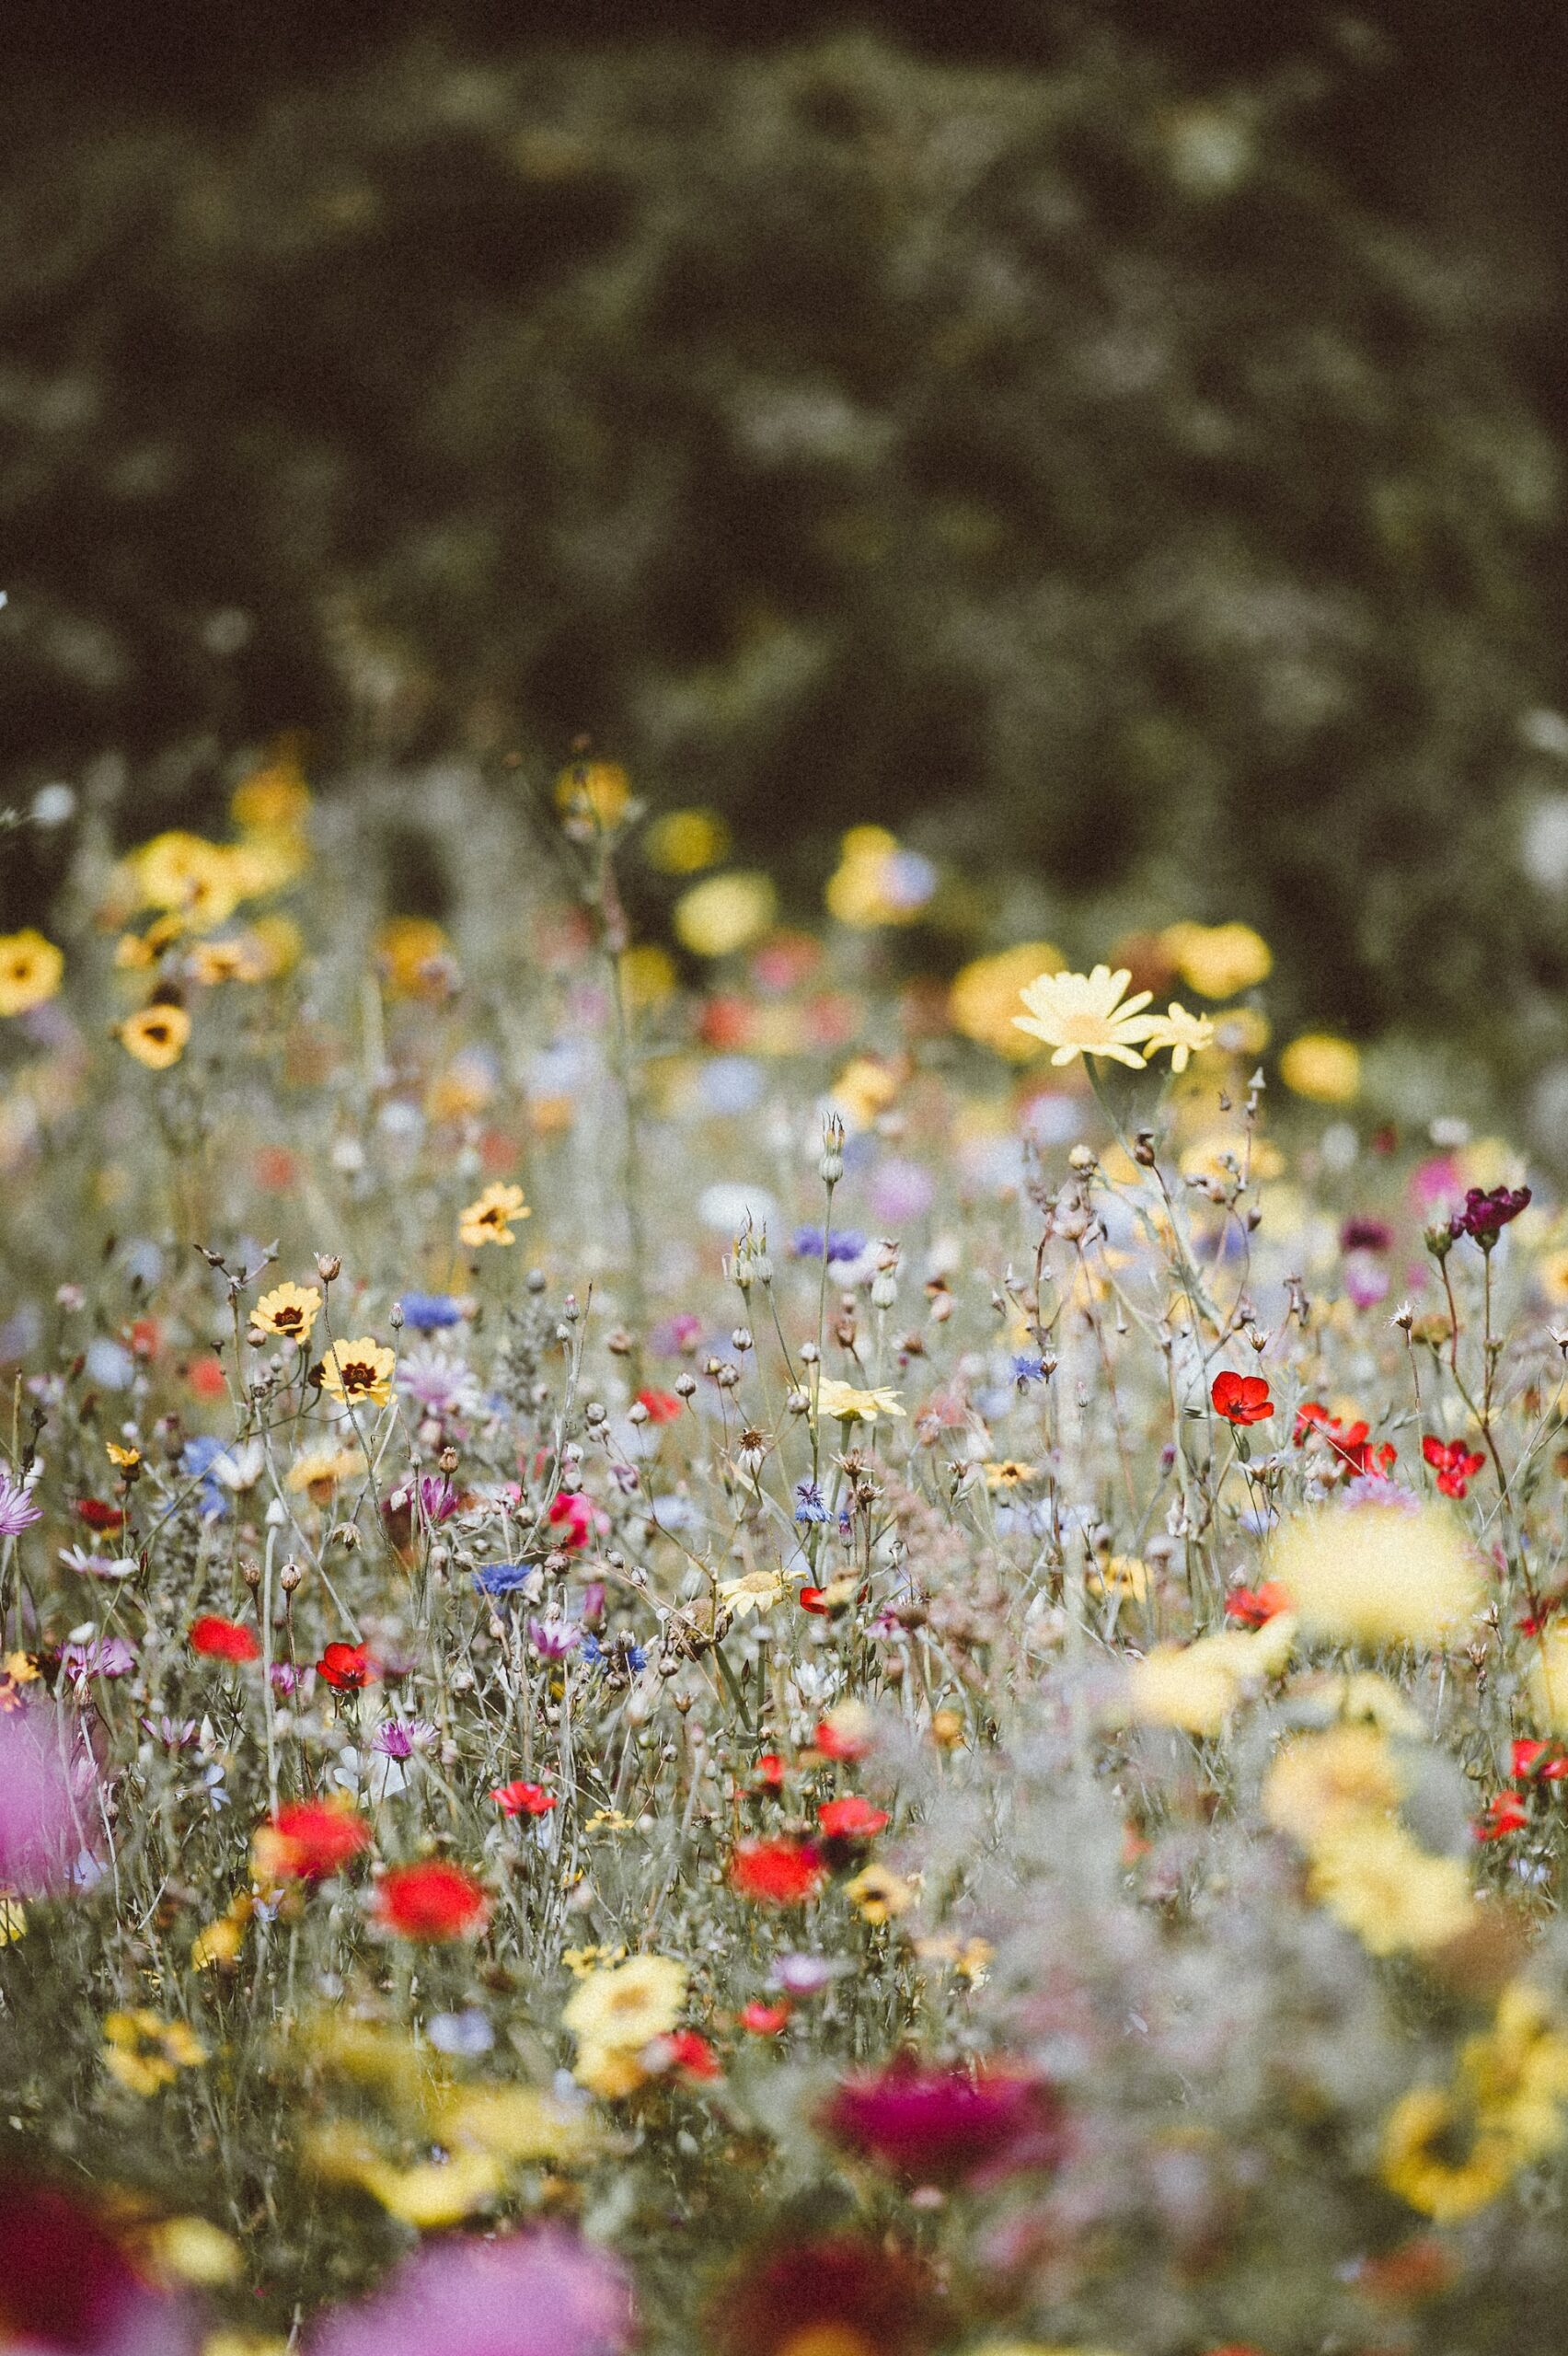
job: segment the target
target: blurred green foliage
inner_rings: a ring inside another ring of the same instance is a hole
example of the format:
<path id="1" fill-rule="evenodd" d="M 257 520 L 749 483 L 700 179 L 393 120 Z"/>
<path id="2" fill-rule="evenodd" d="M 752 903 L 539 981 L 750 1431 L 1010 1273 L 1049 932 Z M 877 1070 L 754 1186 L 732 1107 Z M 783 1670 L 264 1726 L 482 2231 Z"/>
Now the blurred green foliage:
<path id="1" fill-rule="evenodd" d="M 132 754 L 138 818 L 199 793 L 221 751 L 296 723 L 313 730 L 320 763 L 478 746 L 548 768 L 580 728 L 628 762 L 654 800 L 721 804 L 746 846 L 820 876 L 824 843 L 854 819 L 877 817 L 1007 893 L 1105 918 L 1244 916 L 1279 946 L 1286 995 L 1322 1020 L 1456 1023 L 1502 996 L 1547 1038 L 1568 967 L 1559 908 L 1521 869 L 1522 828 L 1564 757 L 1529 712 L 1551 696 L 1549 552 L 1561 496 L 1552 450 L 1497 355 L 1484 286 L 1408 233 L 1366 214 L 1309 155 L 1291 74 L 1198 99 L 1145 52 L 1090 33 L 1049 73 L 928 63 L 864 39 L 748 57 L 676 44 L 467 63 L 409 43 L 228 122 L 101 121 L 12 99 L 0 207 L 0 517 L 12 603 L 0 622 L 0 729 L 37 780 L 107 745 Z"/>

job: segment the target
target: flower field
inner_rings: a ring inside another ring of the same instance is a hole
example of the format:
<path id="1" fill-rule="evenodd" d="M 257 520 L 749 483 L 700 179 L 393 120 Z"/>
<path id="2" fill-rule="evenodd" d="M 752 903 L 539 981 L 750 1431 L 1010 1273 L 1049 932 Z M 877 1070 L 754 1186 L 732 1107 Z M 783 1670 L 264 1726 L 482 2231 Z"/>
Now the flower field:
<path id="1" fill-rule="evenodd" d="M 927 976 L 912 943 L 952 881 L 878 827 L 847 835 L 816 930 L 796 929 L 707 811 L 643 812 L 620 770 L 585 756 L 534 800 L 451 773 L 316 800 L 286 752 L 237 779 L 224 823 L 117 844 L 92 803 L 34 810 L 66 842 L 57 900 L 0 945 L 0 2346 L 116 2356 L 1486 2356 L 1559 2345 L 1567 2280 L 1568 1952 L 1557 1912 L 1568 1779 L 1568 1203 L 1502 1138 L 1382 1104 L 1351 1041 L 1270 1034 L 1267 944 L 1245 925 L 1180 922 L 1120 943 L 973 942 L 956 975 Z M 384 895 L 376 829 L 418 826 L 454 884 L 440 921 Z"/>

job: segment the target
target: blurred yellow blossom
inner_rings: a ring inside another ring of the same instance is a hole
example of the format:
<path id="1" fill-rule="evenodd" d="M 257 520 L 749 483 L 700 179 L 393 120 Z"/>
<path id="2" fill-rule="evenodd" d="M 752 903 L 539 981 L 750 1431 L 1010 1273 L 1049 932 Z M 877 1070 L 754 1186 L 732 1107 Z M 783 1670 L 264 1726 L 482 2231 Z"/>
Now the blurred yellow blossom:
<path id="1" fill-rule="evenodd" d="M 452 949 L 444 929 L 432 918 L 398 915 L 385 921 L 376 933 L 375 945 L 375 962 L 385 986 L 391 996 L 438 999 L 447 996 L 455 973 Z"/>
<path id="2" fill-rule="evenodd" d="M 1333 1104 L 1349 1103 L 1358 1095 L 1361 1083 L 1361 1060 L 1359 1051 L 1350 1041 L 1328 1033 L 1314 1033 L 1298 1035 L 1285 1047 L 1278 1061 L 1281 1078 L 1293 1093 L 1312 1101 Z"/>
<path id="3" fill-rule="evenodd" d="M 845 1897 L 865 1921 L 873 1924 L 882 1924 L 908 1911 L 915 1902 L 916 1892 L 911 1884 L 883 1865 L 870 1864 L 843 1886 Z"/>
<path id="4" fill-rule="evenodd" d="M 1436 1646 L 1458 1642 L 1484 1598 L 1483 1571 L 1461 1522 L 1443 1508 L 1372 1503 L 1308 1511 L 1286 1520 L 1270 1543 L 1267 1576 L 1289 1592 L 1307 1634 L 1372 1646 L 1404 1644 Z"/>
<path id="5" fill-rule="evenodd" d="M 1170 1049 L 1172 1071 L 1179 1074 L 1185 1070 L 1191 1055 L 1205 1051 L 1215 1041 L 1215 1025 L 1209 1018 L 1194 1016 L 1177 1001 L 1170 1001 L 1165 1016 L 1155 1017 L 1144 1048 L 1146 1055 Z"/>
<path id="6" fill-rule="evenodd" d="M 1359 1723 L 1299 1736 L 1284 1744 L 1272 1763 L 1262 1786 L 1262 1811 L 1267 1821 L 1309 1849 L 1316 1842 L 1367 1817 L 1390 1817 L 1405 1793 L 1408 1780 L 1381 1734 L 1370 1725 Z"/>
<path id="7" fill-rule="evenodd" d="M 1459 2106 L 1443 2088 L 1429 2086 L 1412 2089 L 1394 2107 L 1383 2128 L 1378 2170 L 1384 2185 L 1410 2206 L 1441 2224 L 1469 2216 L 1498 2198 L 1505 2190 L 1526 2157 L 1503 2129 L 1466 2120 Z"/>
<path id="8" fill-rule="evenodd" d="M 1228 998 L 1259 984 L 1272 972 L 1273 955 L 1267 944 L 1252 928 L 1237 921 L 1212 927 L 1184 920 L 1165 928 L 1159 941 L 1183 981 L 1203 997 L 1214 999 Z"/>
<path id="9" fill-rule="evenodd" d="M 719 958 L 744 949 L 758 940 L 774 922 L 778 907 L 777 890 L 770 877 L 759 871 L 733 871 L 709 878 L 687 890 L 676 903 L 672 919 L 676 938 L 686 950 L 707 958 Z"/>
<path id="10" fill-rule="evenodd" d="M 1475 1903 L 1467 1869 L 1458 1859 L 1426 1853 L 1401 1824 L 1362 1816 L 1319 1838 L 1311 1850 L 1309 1894 L 1377 1955 L 1429 1949 L 1458 1937 L 1474 1920 Z"/>
<path id="11" fill-rule="evenodd" d="M 731 847 L 730 830 L 719 814 L 703 806 L 666 812 L 648 827 L 644 841 L 649 860 L 660 872 L 674 875 L 695 874 L 726 858 Z"/>
<path id="12" fill-rule="evenodd" d="M 1058 973 L 1066 963 L 1059 950 L 1049 941 L 1036 941 L 974 959 L 962 968 L 950 987 L 949 1014 L 952 1026 L 963 1035 L 1010 1060 L 1024 1061 L 1039 1054 L 1039 1043 L 1027 1036 L 1015 1022 L 1018 1002 L 1026 987 L 1041 976 Z"/>
<path id="13" fill-rule="evenodd" d="M 149 2008 L 110 2012 L 104 2021 L 105 2065 L 112 2075 L 130 2091 L 146 2097 L 173 2083 L 180 2069 L 200 2066 L 207 2058 L 206 2049 L 184 2022 L 165 2020 Z"/>
<path id="14" fill-rule="evenodd" d="M 873 825 L 851 827 L 842 839 L 839 865 L 827 882 L 824 895 L 827 909 L 836 921 L 860 930 L 914 922 L 936 889 L 936 871 L 922 855 L 902 849 L 893 833 Z"/>
<path id="15" fill-rule="evenodd" d="M 631 797 L 630 779 L 620 764 L 601 759 L 574 762 L 561 770 L 555 784 L 556 808 L 567 818 L 588 822 L 596 828 L 609 829 L 617 826 L 625 814 Z"/>

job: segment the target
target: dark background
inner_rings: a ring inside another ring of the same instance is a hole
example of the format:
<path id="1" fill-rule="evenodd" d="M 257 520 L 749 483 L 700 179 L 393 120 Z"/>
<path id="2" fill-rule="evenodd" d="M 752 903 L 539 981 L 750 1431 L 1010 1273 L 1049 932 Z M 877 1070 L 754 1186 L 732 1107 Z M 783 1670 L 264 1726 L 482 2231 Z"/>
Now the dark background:
<path id="1" fill-rule="evenodd" d="M 1561 905 L 1520 867 L 1529 814 L 1568 787 L 1548 712 L 1562 695 L 1565 183 L 1556 157 L 1568 86 L 1568 24 L 1521 4 L 1321 7 L 1182 0 L 1092 6 L 582 6 L 555 13 L 484 1 L 164 9 L 73 0 L 8 16 L 0 169 L 0 717 L 10 799 L 118 753 L 121 831 L 205 819 L 244 747 L 303 728 L 317 774 L 464 749 L 549 769 L 579 729 L 627 760 L 655 802 L 714 801 L 804 895 L 846 824 L 879 817 L 993 885 L 994 927 L 1032 875 L 1055 915 L 1247 916 L 1280 945 L 1284 987 L 1302 1013 L 1357 1029 L 1461 1027 L 1502 1005 L 1528 1054 L 1554 1045 L 1568 964 Z M 10 915 L 35 915 L 48 859 L 25 849 L 0 884 Z"/>

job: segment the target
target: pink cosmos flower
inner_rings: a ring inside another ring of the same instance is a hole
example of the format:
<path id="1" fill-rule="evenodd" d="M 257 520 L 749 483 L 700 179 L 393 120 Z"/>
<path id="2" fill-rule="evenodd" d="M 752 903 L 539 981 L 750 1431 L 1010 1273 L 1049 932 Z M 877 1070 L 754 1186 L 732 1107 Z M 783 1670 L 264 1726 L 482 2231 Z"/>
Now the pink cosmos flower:
<path id="1" fill-rule="evenodd" d="M 428 2247 L 400 2267 L 373 2297 L 328 2317 L 310 2343 L 311 2356 L 618 2356 L 629 2336 L 632 2311 L 625 2278 L 608 2258 L 558 2230 L 546 2228 L 483 2241 L 463 2240 Z"/>

